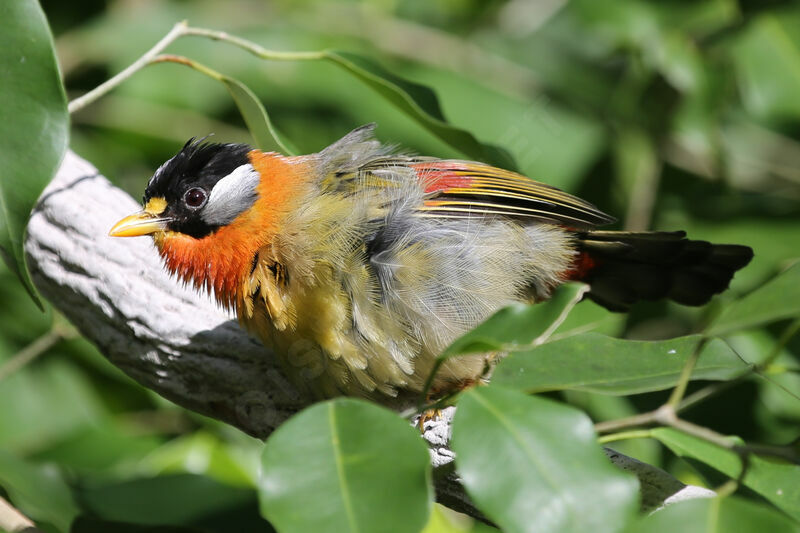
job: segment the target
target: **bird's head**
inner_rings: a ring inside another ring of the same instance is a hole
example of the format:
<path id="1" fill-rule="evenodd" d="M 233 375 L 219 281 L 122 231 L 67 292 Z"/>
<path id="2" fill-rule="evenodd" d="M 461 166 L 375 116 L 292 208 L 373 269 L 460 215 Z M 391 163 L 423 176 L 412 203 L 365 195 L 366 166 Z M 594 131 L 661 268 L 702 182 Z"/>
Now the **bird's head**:
<path id="1" fill-rule="evenodd" d="M 304 166 L 298 164 L 297 158 L 287 158 L 275 153 L 265 153 L 243 144 L 221 144 L 190 140 L 177 154 L 158 168 L 145 189 L 142 210 L 117 222 L 110 231 L 110 236 L 123 237 L 151 235 L 166 265 L 171 272 L 200 288 L 213 289 L 219 301 L 228 307 L 234 303 L 239 285 L 247 274 L 259 249 L 269 243 L 280 230 L 281 218 L 298 199 Z"/>
<path id="2" fill-rule="evenodd" d="M 155 235 L 157 241 L 162 240 L 169 232 L 200 239 L 229 224 L 241 214 L 252 207 L 257 197 L 260 175 L 250 160 L 251 147 L 243 144 L 226 144 L 195 142 L 193 138 L 173 157 L 158 168 L 146 187 L 143 199 L 143 210 L 119 221 L 110 231 L 111 236 L 123 237 L 147 235 Z"/>

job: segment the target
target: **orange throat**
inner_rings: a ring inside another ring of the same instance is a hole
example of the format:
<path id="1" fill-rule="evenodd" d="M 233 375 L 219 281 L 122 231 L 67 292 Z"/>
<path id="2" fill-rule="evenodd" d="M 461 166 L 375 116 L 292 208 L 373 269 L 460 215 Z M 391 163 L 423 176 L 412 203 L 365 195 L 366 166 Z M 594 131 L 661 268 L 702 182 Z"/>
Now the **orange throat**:
<path id="1" fill-rule="evenodd" d="M 308 172 L 302 172 L 307 167 L 297 158 L 287 158 L 274 153 L 265 153 L 254 149 L 249 155 L 251 163 L 261 175 L 257 201 L 229 224 L 200 239 L 180 233 L 169 231 L 154 234 L 154 241 L 168 270 L 186 283 L 192 283 L 196 289 L 212 292 L 219 304 L 228 309 L 233 309 L 242 301 L 242 286 L 251 273 L 259 251 L 273 242 L 280 229 L 281 222 L 300 194 Z"/>

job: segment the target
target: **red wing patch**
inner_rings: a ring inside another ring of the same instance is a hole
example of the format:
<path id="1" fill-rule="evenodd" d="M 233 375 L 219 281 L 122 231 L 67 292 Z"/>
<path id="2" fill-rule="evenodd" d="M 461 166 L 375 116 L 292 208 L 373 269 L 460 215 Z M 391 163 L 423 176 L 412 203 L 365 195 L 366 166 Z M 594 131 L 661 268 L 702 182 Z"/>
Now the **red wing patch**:
<path id="1" fill-rule="evenodd" d="M 551 186 L 530 179 L 519 174 L 480 163 L 454 160 L 434 160 L 410 164 L 424 184 L 424 191 L 430 195 L 420 209 L 426 216 L 455 217 L 465 217 L 490 214 L 539 219 L 563 224 L 578 228 L 586 228 L 609 223 L 615 220 L 591 204 Z"/>

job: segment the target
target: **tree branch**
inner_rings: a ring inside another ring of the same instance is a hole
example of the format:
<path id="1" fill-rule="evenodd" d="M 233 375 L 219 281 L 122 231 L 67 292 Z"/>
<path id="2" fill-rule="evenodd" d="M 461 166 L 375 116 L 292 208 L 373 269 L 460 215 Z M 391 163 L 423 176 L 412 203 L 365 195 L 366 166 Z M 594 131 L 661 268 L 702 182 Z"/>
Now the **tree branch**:
<path id="1" fill-rule="evenodd" d="M 284 420 L 313 401 L 287 381 L 272 353 L 247 334 L 207 296 L 203 296 L 177 282 L 166 273 L 150 239 L 117 239 L 106 236 L 111 226 L 122 217 L 141 208 L 129 195 L 117 188 L 80 157 L 68 152 L 58 173 L 41 197 L 29 221 L 26 249 L 33 280 L 43 296 L 68 318 L 110 361 L 142 385 L 191 410 L 223 421 L 263 440 Z M 661 470 L 612 451 L 608 453 L 614 463 L 636 472 L 642 482 L 643 502 L 652 509 L 686 487 Z M 433 466 L 439 467 L 453 461 L 454 455 L 448 446 L 453 408 L 448 408 L 438 420 L 426 422 L 423 433 L 430 446 Z M 440 498 L 455 509 L 477 517 L 477 512 L 453 476 L 442 476 L 437 488 Z"/>
<path id="2" fill-rule="evenodd" d="M 0 531 L 6 531 L 10 533 L 42 533 L 30 519 L 13 506 L 4 498 L 0 497 Z"/>

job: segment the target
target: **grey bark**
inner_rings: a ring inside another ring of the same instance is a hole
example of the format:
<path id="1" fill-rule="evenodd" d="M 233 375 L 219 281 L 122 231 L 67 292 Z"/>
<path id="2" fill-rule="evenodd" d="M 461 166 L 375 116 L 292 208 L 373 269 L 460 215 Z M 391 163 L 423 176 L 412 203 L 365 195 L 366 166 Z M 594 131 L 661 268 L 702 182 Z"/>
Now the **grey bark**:
<path id="1" fill-rule="evenodd" d="M 43 296 L 65 315 L 111 362 L 142 385 L 187 408 L 228 423 L 257 438 L 266 438 L 281 422 L 313 401 L 296 390 L 282 373 L 272 353 L 238 327 L 235 318 L 218 307 L 210 298 L 178 283 L 166 273 L 150 238 L 120 239 L 106 236 L 114 222 L 140 208 L 138 203 L 99 174 L 92 165 L 69 151 L 58 173 L 41 197 L 29 221 L 26 249 L 33 280 Z M 645 507 L 653 509 L 686 487 L 664 472 L 611 451 L 610 456 L 615 463 L 638 474 L 641 482 Z M 426 424 L 423 435 L 430 444 L 433 466 L 448 464 L 455 455 L 448 449 L 450 409 L 438 420 Z M 441 476 L 438 493 L 452 507 L 472 515 L 478 514 L 453 476 Z"/>

